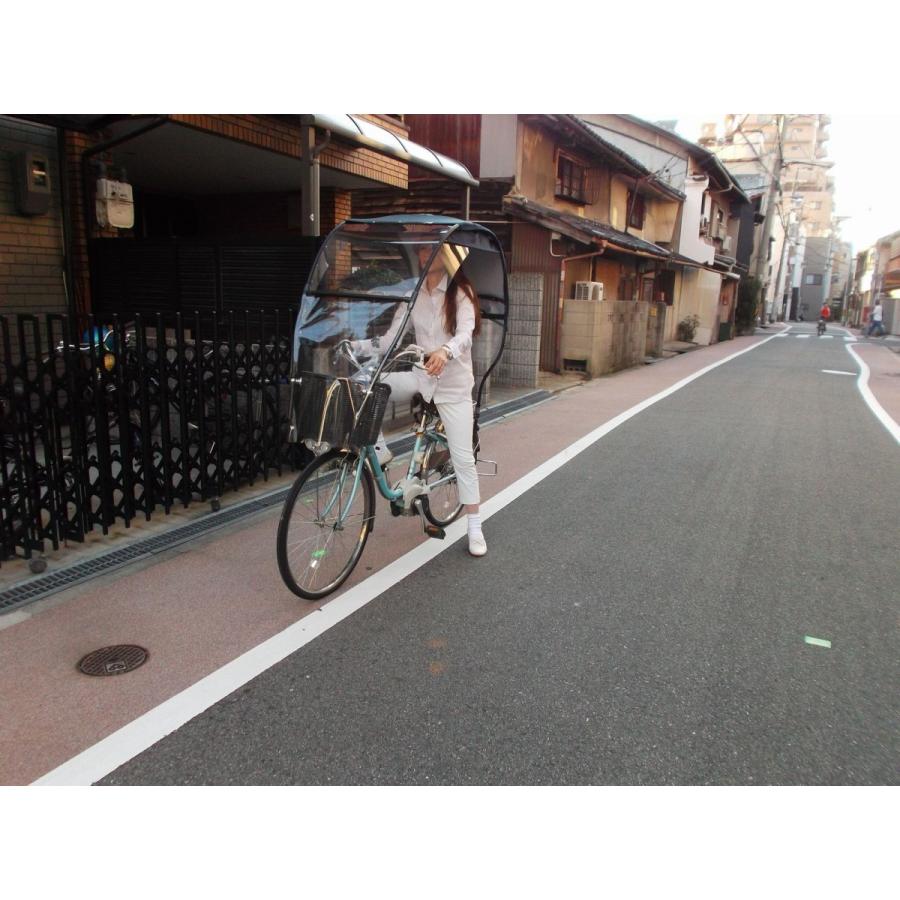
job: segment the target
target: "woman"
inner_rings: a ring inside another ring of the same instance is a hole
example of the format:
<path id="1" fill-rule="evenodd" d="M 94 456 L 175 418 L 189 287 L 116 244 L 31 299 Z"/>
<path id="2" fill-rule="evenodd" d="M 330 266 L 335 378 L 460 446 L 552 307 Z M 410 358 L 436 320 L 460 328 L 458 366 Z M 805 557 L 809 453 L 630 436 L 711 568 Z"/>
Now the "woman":
<path id="1" fill-rule="evenodd" d="M 408 403 L 417 392 L 437 406 L 443 423 L 457 479 L 460 502 L 464 505 L 468 522 L 468 549 L 471 556 L 482 557 L 487 551 L 479 513 L 480 493 L 472 444 L 474 417 L 472 394 L 474 379 L 471 351 L 473 338 L 480 330 L 480 310 L 476 293 L 460 268 L 465 249 L 444 244 L 428 270 L 410 317 L 415 333 L 415 342 L 427 349 L 424 369 L 388 374 L 381 380 L 391 386 L 391 399 L 399 404 Z M 391 346 L 406 312 L 405 305 L 400 305 L 389 329 L 380 342 L 383 347 Z M 392 457 L 381 434 L 375 448 L 380 462 L 389 462 Z M 420 267 L 425 267 L 432 252 L 432 246 L 424 245 L 417 248 Z M 372 341 L 353 342 L 354 352 L 372 352 Z"/>

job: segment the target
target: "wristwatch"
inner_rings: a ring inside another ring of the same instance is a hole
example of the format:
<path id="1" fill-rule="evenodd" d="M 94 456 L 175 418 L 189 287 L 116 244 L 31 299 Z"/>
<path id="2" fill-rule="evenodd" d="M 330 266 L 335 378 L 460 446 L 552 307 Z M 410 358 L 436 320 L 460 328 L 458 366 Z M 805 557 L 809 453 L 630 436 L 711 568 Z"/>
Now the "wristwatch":
<path id="1" fill-rule="evenodd" d="M 441 348 L 447 353 L 448 359 L 453 359 L 454 355 L 452 349 L 448 343 L 444 343 Z"/>

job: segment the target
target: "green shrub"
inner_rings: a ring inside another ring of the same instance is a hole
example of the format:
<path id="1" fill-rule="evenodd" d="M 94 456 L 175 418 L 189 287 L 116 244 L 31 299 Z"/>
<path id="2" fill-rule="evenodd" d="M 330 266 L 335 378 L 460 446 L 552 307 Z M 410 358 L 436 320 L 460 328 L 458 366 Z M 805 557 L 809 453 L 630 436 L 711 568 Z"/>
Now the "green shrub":
<path id="1" fill-rule="evenodd" d="M 698 315 L 690 315 L 679 322 L 677 326 L 677 337 L 679 341 L 688 342 L 692 342 L 700 322 Z"/>
<path id="2" fill-rule="evenodd" d="M 738 334 L 752 334 L 754 330 L 758 313 L 758 307 L 762 283 L 754 276 L 745 276 L 741 279 L 738 289 L 738 295 L 735 313 L 735 326 Z"/>

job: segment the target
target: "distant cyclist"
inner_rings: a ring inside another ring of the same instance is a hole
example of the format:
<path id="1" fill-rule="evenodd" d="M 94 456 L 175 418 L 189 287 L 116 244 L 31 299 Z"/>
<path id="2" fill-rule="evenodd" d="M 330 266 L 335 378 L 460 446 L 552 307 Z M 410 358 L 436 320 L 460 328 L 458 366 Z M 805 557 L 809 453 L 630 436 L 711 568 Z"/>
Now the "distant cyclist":
<path id="1" fill-rule="evenodd" d="M 873 331 L 878 330 L 880 336 L 886 334 L 883 324 L 883 307 L 880 299 L 878 299 L 870 314 L 870 322 L 867 331 L 867 336 L 871 336 Z"/>
<path id="2" fill-rule="evenodd" d="M 824 302 L 819 313 L 818 333 L 823 334 L 826 330 L 827 323 L 831 317 L 831 311 L 829 306 Z"/>

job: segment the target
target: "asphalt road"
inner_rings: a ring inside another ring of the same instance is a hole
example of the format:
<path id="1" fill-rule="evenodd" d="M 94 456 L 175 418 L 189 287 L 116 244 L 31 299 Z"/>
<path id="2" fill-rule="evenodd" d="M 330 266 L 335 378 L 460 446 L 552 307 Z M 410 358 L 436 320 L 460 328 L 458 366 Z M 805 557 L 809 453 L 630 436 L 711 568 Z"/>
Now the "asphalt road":
<path id="1" fill-rule="evenodd" d="M 104 779 L 110 784 L 892 784 L 898 783 L 898 447 L 864 404 L 851 377 L 822 374 L 822 369 L 857 370 L 841 339 L 780 337 L 718 368 L 623 424 L 486 522 L 489 557 L 472 561 L 459 542 L 373 602 Z M 831 640 L 831 650 L 805 643 L 805 635 Z"/>

